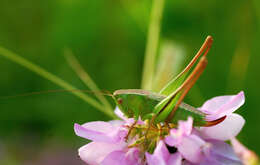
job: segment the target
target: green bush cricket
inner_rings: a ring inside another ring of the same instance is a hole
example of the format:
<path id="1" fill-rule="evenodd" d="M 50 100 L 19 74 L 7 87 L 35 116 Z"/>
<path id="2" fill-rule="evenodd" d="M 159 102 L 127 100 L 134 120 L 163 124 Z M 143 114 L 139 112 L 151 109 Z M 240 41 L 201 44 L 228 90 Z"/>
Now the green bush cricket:
<path id="1" fill-rule="evenodd" d="M 214 121 L 205 121 L 205 114 L 201 112 L 195 108 L 183 102 L 182 102 L 184 98 L 188 92 L 195 83 L 200 76 L 207 65 L 207 61 L 206 56 L 212 44 L 213 40 L 211 36 L 208 36 L 199 51 L 183 71 L 172 80 L 158 93 L 154 93 L 149 91 L 138 89 L 124 89 L 115 91 L 112 96 L 120 110 L 121 110 L 126 117 L 133 118 L 138 121 L 139 117 L 143 120 L 147 119 L 151 120 L 152 124 L 156 124 L 160 122 L 164 122 L 168 123 L 177 124 L 178 120 L 186 120 L 188 116 L 193 117 L 195 126 L 212 126 L 222 121 L 226 118 L 224 117 Z M 196 62 L 199 58 L 201 58 L 189 76 L 188 73 L 192 67 Z"/>

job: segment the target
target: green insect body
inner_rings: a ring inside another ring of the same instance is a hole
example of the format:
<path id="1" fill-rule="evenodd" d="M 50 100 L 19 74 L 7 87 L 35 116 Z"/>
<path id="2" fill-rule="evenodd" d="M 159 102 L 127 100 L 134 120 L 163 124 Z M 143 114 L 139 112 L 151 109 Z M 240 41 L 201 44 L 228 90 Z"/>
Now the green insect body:
<path id="1" fill-rule="evenodd" d="M 151 119 L 153 115 L 157 114 L 154 110 L 156 105 L 166 98 L 166 96 L 155 93 L 149 91 L 138 89 L 127 89 L 123 90 L 118 90 L 113 93 L 117 105 L 124 114 L 125 115 L 130 118 L 134 118 L 133 117 L 137 120 L 139 116 L 140 116 L 142 120 Z M 176 124 L 177 124 L 178 120 L 186 120 L 189 116 L 193 117 L 194 121 L 194 125 L 199 126 L 205 125 L 206 123 L 205 118 L 205 114 L 204 114 L 195 108 L 183 102 L 182 102 L 179 107 L 179 108 L 176 112 L 173 119 L 172 118 L 171 123 Z M 156 122 L 162 122 L 165 120 L 163 119 L 159 121 Z"/>
<path id="2" fill-rule="evenodd" d="M 190 115 L 193 119 L 195 126 L 212 126 L 222 121 L 226 118 L 224 117 L 214 121 L 206 121 L 205 118 L 206 114 L 205 114 L 193 107 L 183 102 L 184 97 L 186 96 L 188 92 L 198 79 L 204 70 L 207 64 L 206 56 L 211 46 L 213 40 L 211 36 L 208 36 L 199 51 L 182 72 L 174 78 L 158 93 L 154 93 L 149 91 L 138 89 L 134 89 L 118 90 L 114 92 L 113 97 L 117 105 L 124 115 L 130 118 L 135 118 L 137 121 L 139 117 L 143 120 L 149 119 L 154 125 L 161 122 L 177 124 L 179 120 L 186 120 Z M 189 72 L 193 66 L 200 57 L 199 61 L 190 74 Z M 202 56 L 200 59 L 201 54 Z"/>
<path id="3" fill-rule="evenodd" d="M 114 95 L 116 103 L 120 110 L 128 117 L 133 118 L 133 117 L 137 120 L 139 116 L 140 116 L 142 120 L 149 119 L 152 113 L 154 108 L 164 97 L 148 91 L 135 89 L 128 89 L 124 90 L 119 90 L 115 91 L 113 95 Z"/>

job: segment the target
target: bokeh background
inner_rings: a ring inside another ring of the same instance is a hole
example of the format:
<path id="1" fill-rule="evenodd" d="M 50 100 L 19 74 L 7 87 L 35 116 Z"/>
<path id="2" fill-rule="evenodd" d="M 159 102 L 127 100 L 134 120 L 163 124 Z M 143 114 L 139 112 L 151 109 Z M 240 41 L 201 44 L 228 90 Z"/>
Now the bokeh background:
<path id="1" fill-rule="evenodd" d="M 87 89 L 79 78 L 69 66 L 64 57 L 64 48 L 70 48 L 81 63 L 101 89 L 111 91 L 123 88 L 140 88 L 146 41 L 152 0 L 147 0 L 0 0 L 0 45 L 41 66 L 54 74 L 71 83 L 80 89 Z M 197 51 L 207 35 L 212 35 L 214 39 L 213 46 L 208 57 L 209 65 L 197 84 L 187 96 L 186 102 L 198 107 L 206 100 L 217 95 L 235 94 L 243 90 L 246 96 L 246 104 L 237 111 L 245 117 L 247 123 L 238 137 L 242 142 L 257 153 L 260 153 L 259 105 L 260 55 L 260 0 L 241 0 L 233 1 L 221 0 L 201 1 L 179 0 L 166 0 L 161 27 L 160 52 L 166 44 L 179 59 L 174 68 L 176 73 L 188 62 Z M 10 98 L 2 98 L 6 96 L 15 96 L 19 94 L 57 89 L 61 88 L 26 69 L 0 56 L 0 164 L 11 165 L 35 164 L 39 165 L 48 164 L 59 165 L 82 164 L 77 155 L 77 149 L 88 142 L 74 135 L 73 124 L 96 120 L 109 120 L 109 118 L 86 103 L 67 92 L 61 92 Z"/>

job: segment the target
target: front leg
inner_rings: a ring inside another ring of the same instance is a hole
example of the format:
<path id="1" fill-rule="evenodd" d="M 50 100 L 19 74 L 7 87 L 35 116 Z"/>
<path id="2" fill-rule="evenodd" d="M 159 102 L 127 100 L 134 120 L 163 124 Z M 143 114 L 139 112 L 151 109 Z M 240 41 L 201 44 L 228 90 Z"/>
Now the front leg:
<path id="1" fill-rule="evenodd" d="M 133 124 L 131 124 L 131 127 L 130 125 L 129 130 L 125 138 L 125 141 L 128 141 L 129 136 L 131 133 L 136 124 L 137 124 L 138 120 L 135 120 Z"/>

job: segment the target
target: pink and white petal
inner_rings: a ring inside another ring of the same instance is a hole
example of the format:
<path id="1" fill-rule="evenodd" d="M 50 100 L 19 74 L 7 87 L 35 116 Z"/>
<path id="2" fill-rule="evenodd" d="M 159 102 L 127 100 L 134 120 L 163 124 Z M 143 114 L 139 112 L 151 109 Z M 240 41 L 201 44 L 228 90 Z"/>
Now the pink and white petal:
<path id="1" fill-rule="evenodd" d="M 235 138 L 233 138 L 232 140 L 231 138 L 231 143 L 235 153 L 236 153 L 243 162 L 245 164 L 259 164 L 259 159 L 256 153 L 255 153 L 247 148 Z"/>
<path id="2" fill-rule="evenodd" d="M 182 165 L 182 158 L 181 154 L 177 152 L 178 153 L 171 154 L 168 160 L 167 165 Z"/>
<path id="3" fill-rule="evenodd" d="M 101 163 L 101 165 L 141 165 L 141 160 L 139 160 L 139 152 L 136 148 L 132 148 L 127 151 L 122 150 L 114 151 L 107 155 Z"/>
<path id="4" fill-rule="evenodd" d="M 88 122 L 82 125 L 82 127 L 84 127 L 86 129 L 95 131 L 103 133 L 106 133 L 111 131 L 114 130 L 114 126 L 108 122 L 98 121 L 94 121 L 92 122 Z"/>
<path id="5" fill-rule="evenodd" d="M 118 150 L 122 150 L 123 147 L 120 145 L 111 143 L 95 142 L 91 142 L 86 145 L 82 146 L 79 150 L 79 155 L 82 160 L 88 164 L 95 165 L 100 165 L 100 164 L 107 155 L 114 151 Z"/>
<path id="6" fill-rule="evenodd" d="M 107 155 L 101 163 L 101 165 L 127 165 L 126 159 L 125 157 L 125 153 L 122 151 L 114 151 Z"/>
<path id="7" fill-rule="evenodd" d="M 112 121 L 108 121 L 108 123 L 115 127 L 123 126 L 125 123 L 125 121 L 119 120 L 110 120 Z"/>
<path id="8" fill-rule="evenodd" d="M 235 111 L 244 104 L 245 100 L 244 92 L 242 90 L 241 92 L 234 96 L 232 97 L 234 98 L 230 99 L 230 102 L 226 104 L 220 109 L 219 109 L 217 113 L 219 114 L 219 118 L 232 113 Z"/>
<path id="9" fill-rule="evenodd" d="M 190 135 L 192 130 L 193 121 L 192 117 L 188 117 L 187 121 L 179 121 L 178 124 L 178 132 L 179 130 L 182 134 L 186 135 Z"/>
<path id="10" fill-rule="evenodd" d="M 181 138 L 182 135 L 178 134 L 179 132 L 179 131 L 175 129 L 171 129 L 170 131 L 170 135 L 165 137 L 164 141 L 166 141 L 164 142 L 170 146 L 176 146 L 179 142 L 180 144 Z"/>
<path id="11" fill-rule="evenodd" d="M 156 147 L 155 152 L 154 150 L 154 155 L 155 155 L 164 159 L 165 160 L 167 160 L 170 154 L 165 144 L 162 140 L 160 140 Z"/>
<path id="12" fill-rule="evenodd" d="M 125 124 L 130 125 L 134 123 L 135 121 L 135 119 L 134 118 L 130 118 L 126 117 L 118 107 L 116 107 L 116 109 L 114 111 L 115 114 L 120 118 L 125 121 Z M 137 120 L 137 124 L 144 124 L 144 120 L 143 122 L 139 116 L 138 122 Z"/>
<path id="13" fill-rule="evenodd" d="M 164 138 L 166 139 L 164 139 L 166 144 L 168 144 L 170 146 L 176 146 L 176 144 L 178 144 L 175 138 L 171 137 L 171 135 L 168 136 Z"/>
<path id="14" fill-rule="evenodd" d="M 242 165 L 242 163 L 241 161 L 234 152 L 230 145 L 224 142 L 225 141 L 211 140 L 207 140 L 208 144 L 206 148 L 205 146 L 204 149 L 205 159 L 200 163 L 203 165 L 209 165 L 207 164 L 216 165 Z"/>
<path id="15" fill-rule="evenodd" d="M 76 123 L 74 125 L 74 130 L 77 136 L 79 136 L 90 140 L 97 141 L 109 142 L 112 140 L 103 132 L 99 132 L 98 130 L 94 130 L 85 128 L 82 126 Z"/>
<path id="16" fill-rule="evenodd" d="M 219 162 L 221 162 L 225 163 L 230 162 L 230 164 L 242 164 L 241 161 L 235 153 L 232 147 L 228 144 L 222 141 L 212 140 L 214 141 L 210 140 L 212 141 L 207 141 L 210 142 L 212 146 L 211 155 L 213 157 Z"/>
<path id="17" fill-rule="evenodd" d="M 197 165 L 195 164 L 194 164 L 186 160 L 183 160 L 182 165 Z M 199 165 L 201 165 L 200 163 Z"/>
<path id="18" fill-rule="evenodd" d="M 166 160 L 164 160 L 160 157 L 152 155 L 152 154 L 147 153 L 145 154 L 146 158 L 146 161 L 148 165 L 167 165 L 167 162 L 164 161 Z"/>
<path id="19" fill-rule="evenodd" d="M 109 133 L 107 133 L 107 137 L 108 136 L 116 142 L 119 142 L 124 140 L 128 133 L 128 128 L 123 125 L 125 125 L 125 121 L 115 120 L 110 121 L 108 122 L 114 126 L 114 130 Z"/>
<path id="20" fill-rule="evenodd" d="M 241 106 L 244 104 L 245 100 L 244 92 L 242 91 L 236 95 L 221 96 L 215 97 L 205 102 L 202 107 L 198 108 L 202 111 L 207 114 L 206 119 L 209 121 L 215 120 L 226 115 L 230 114 L 236 110 Z"/>
<path id="21" fill-rule="evenodd" d="M 170 155 L 170 154 L 164 142 L 163 141 L 159 141 L 159 143 L 158 143 L 156 148 L 153 154 L 152 155 L 148 153 L 145 154 L 146 156 L 147 161 L 148 165 L 167 165 L 167 161 Z"/>
<path id="22" fill-rule="evenodd" d="M 126 161 L 127 161 L 129 165 L 139 165 L 139 164 L 141 165 L 142 163 L 142 161 L 140 157 L 140 153 L 139 149 L 135 148 L 132 148 L 128 149 L 128 150 L 126 154 Z"/>
<path id="23" fill-rule="evenodd" d="M 123 120 L 127 121 L 128 119 L 122 112 L 119 108 L 120 107 L 116 106 L 116 110 L 115 108 L 114 112 L 117 116 Z"/>
<path id="24" fill-rule="evenodd" d="M 98 121 L 96 122 L 90 122 L 83 125 L 75 124 L 74 123 L 74 128 L 76 135 L 90 140 L 104 142 L 118 142 L 122 140 L 127 133 L 127 130 L 123 128 L 119 120 L 116 125 L 116 121 L 110 122 L 102 122 Z"/>
<path id="25" fill-rule="evenodd" d="M 192 117 L 189 117 L 187 121 L 179 121 L 178 124 L 178 129 L 171 129 L 170 131 L 170 135 L 165 138 L 165 142 L 170 146 L 174 146 L 178 145 L 181 141 L 183 136 L 189 136 L 191 134 L 192 130 L 193 121 Z"/>
<path id="26" fill-rule="evenodd" d="M 198 163 L 202 160 L 203 156 L 202 151 L 203 146 L 207 143 L 206 142 L 202 140 L 202 139 L 195 135 L 189 135 L 191 136 L 186 136 L 182 138 L 182 142 L 181 143 L 177 145 L 178 150 L 182 155 L 184 158 L 193 163 Z"/>
<path id="27" fill-rule="evenodd" d="M 225 141 L 230 139 L 234 137 L 240 132 L 244 125 L 245 121 L 243 117 L 237 114 L 233 113 L 233 114 L 227 116 L 225 120 L 222 122 L 214 126 L 210 127 L 202 127 L 200 128 L 200 132 L 203 138 L 208 139 L 213 139 Z"/>

